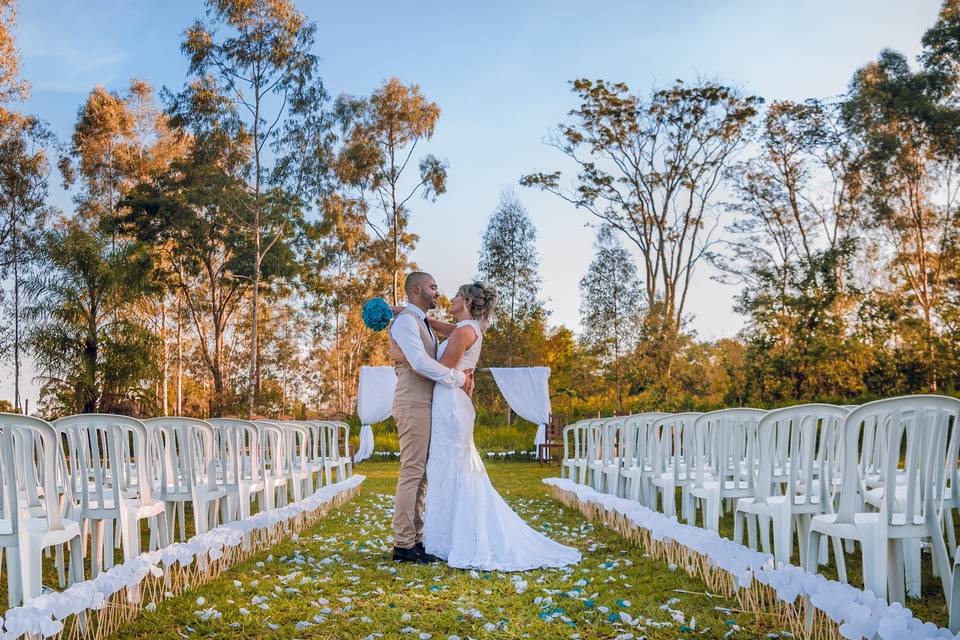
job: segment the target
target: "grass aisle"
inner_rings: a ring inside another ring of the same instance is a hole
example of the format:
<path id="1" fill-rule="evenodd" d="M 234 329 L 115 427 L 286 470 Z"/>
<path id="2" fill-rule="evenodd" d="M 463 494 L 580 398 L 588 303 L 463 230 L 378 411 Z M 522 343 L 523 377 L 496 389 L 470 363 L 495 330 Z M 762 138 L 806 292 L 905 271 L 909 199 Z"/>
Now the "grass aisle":
<path id="1" fill-rule="evenodd" d="M 434 638 L 594 638 L 747 638 L 778 637 L 777 629 L 767 627 L 747 614 L 720 611 L 717 607 L 737 607 L 731 600 L 703 595 L 703 584 L 650 559 L 608 529 L 595 527 L 576 512 L 564 508 L 549 498 L 540 479 L 558 471 L 528 463 L 493 463 L 488 466 L 495 485 L 519 514 L 549 536 L 582 549 L 585 558 L 574 568 L 510 574 L 458 571 L 442 565 L 416 566 L 389 562 L 390 530 L 397 463 L 365 463 L 358 468 L 367 478 L 358 497 L 334 511 L 294 541 L 289 539 L 271 550 L 234 567 L 217 579 L 180 597 L 168 599 L 124 629 L 118 637 L 195 638 Z"/>

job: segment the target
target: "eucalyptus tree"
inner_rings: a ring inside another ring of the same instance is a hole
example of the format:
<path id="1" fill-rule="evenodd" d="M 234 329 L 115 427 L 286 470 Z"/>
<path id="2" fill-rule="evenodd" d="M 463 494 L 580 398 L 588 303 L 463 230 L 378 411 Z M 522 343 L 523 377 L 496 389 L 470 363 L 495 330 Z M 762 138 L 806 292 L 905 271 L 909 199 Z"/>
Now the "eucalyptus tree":
<path id="1" fill-rule="evenodd" d="M 550 141 L 578 170 L 571 184 L 562 184 L 562 171 L 532 173 L 521 178 L 521 184 L 554 193 L 623 234 L 640 252 L 640 276 L 645 288 L 645 303 L 650 309 L 653 337 L 661 344 L 658 368 L 668 375 L 676 351 L 694 271 L 715 243 L 714 203 L 731 160 L 749 138 L 760 100 L 714 82 L 676 83 L 666 88 L 653 90 L 648 99 L 631 93 L 627 84 L 580 79 L 571 83 L 581 105 L 571 112 L 572 121 L 561 125 Z"/>
<path id="2" fill-rule="evenodd" d="M 379 257 L 389 263 L 393 272 L 391 293 L 394 304 L 399 303 L 400 275 L 408 265 L 407 256 L 414 248 L 418 237 L 408 231 L 410 215 L 409 201 L 417 195 L 433 200 L 446 191 L 447 164 L 429 153 L 419 159 L 417 177 L 409 179 L 405 175 L 418 145 L 432 138 L 440 113 L 439 106 L 425 97 L 417 85 L 403 85 L 398 78 L 390 78 L 367 98 L 344 96 L 338 100 L 337 112 L 342 120 L 344 139 L 336 164 L 337 176 L 356 191 L 356 198 L 364 201 L 368 227 L 381 243 Z M 379 212 L 379 219 L 372 216 Z"/>
<path id="3" fill-rule="evenodd" d="M 262 287 L 269 284 L 265 269 L 272 253 L 289 253 L 289 246 L 296 238 L 309 199 L 319 180 L 316 172 L 322 173 L 331 140 L 323 134 L 330 128 L 322 113 L 327 96 L 318 74 L 319 60 L 313 52 L 316 29 L 290 0 L 206 0 L 206 20 L 197 20 L 186 32 L 181 47 L 189 62 L 190 79 L 179 101 L 215 105 L 222 109 L 222 120 L 231 122 L 230 127 L 245 134 L 243 175 L 247 183 L 247 194 L 232 208 L 233 226 L 248 243 L 250 298 L 249 362 L 247 386 L 247 412 L 252 415 L 260 372 L 258 365 L 258 318 Z"/>
<path id="4" fill-rule="evenodd" d="M 609 227 L 603 225 L 597 233 L 594 257 L 580 282 L 581 300 L 580 308 L 582 337 L 585 344 L 599 352 L 603 364 L 611 370 L 615 381 L 616 410 L 621 412 L 623 400 L 624 359 L 635 350 L 640 337 L 644 313 L 642 285 L 637 275 L 637 269 L 632 257 Z"/>

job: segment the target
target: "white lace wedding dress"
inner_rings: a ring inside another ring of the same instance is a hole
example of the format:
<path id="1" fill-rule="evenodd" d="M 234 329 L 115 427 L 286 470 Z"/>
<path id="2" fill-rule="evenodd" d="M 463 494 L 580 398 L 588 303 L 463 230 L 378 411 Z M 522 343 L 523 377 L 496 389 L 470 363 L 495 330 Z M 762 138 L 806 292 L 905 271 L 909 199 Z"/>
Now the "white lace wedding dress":
<path id="1" fill-rule="evenodd" d="M 427 552 L 446 560 L 450 566 L 485 570 L 520 571 L 546 567 L 561 567 L 578 562 L 581 556 L 578 550 L 557 543 L 531 528 L 510 508 L 493 487 L 475 447 L 473 437 L 475 413 L 471 400 L 461 389 L 436 385 L 433 396 L 432 431 L 427 468 L 427 488 L 423 541 Z M 460 321 L 459 326 L 469 325 L 477 332 L 477 340 L 464 354 L 456 369 L 463 370 L 474 368 L 478 362 L 482 343 L 482 333 L 476 320 Z M 443 343 L 438 353 L 439 360 L 447 345 Z"/>

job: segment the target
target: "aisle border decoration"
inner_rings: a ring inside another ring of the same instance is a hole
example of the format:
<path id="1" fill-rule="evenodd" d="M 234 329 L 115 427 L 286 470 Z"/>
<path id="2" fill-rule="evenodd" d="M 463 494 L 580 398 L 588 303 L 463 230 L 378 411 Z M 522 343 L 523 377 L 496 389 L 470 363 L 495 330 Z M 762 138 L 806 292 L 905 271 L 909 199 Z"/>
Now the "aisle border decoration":
<path id="1" fill-rule="evenodd" d="M 244 520 L 226 523 L 181 543 L 176 543 L 155 551 L 145 552 L 135 559 L 116 565 L 93 579 L 72 585 L 64 591 L 45 594 L 30 601 L 28 605 L 9 609 L 0 620 L 0 639 L 13 640 L 21 637 L 102 638 L 113 633 L 145 608 L 151 610 L 161 600 L 178 595 L 216 577 L 229 567 L 277 544 L 290 534 L 295 541 L 300 532 L 316 523 L 331 510 L 349 501 L 358 494 L 365 476 L 355 475 L 343 481 L 320 488 L 310 496 L 292 504 L 256 514 Z"/>
<path id="2" fill-rule="evenodd" d="M 788 564 L 776 565 L 772 555 L 759 552 L 720 536 L 717 532 L 682 523 L 633 501 L 598 492 L 592 488 L 561 478 L 544 478 L 544 482 L 554 498 L 566 506 L 578 510 L 591 521 L 602 523 L 643 549 L 654 558 L 668 563 L 703 581 L 711 591 L 736 599 L 743 611 L 768 615 L 798 638 L 819 640 L 840 637 L 851 639 L 876 638 L 891 640 L 950 639 L 954 637 L 948 630 L 915 618 L 910 611 L 898 603 L 889 604 L 874 594 Z"/>

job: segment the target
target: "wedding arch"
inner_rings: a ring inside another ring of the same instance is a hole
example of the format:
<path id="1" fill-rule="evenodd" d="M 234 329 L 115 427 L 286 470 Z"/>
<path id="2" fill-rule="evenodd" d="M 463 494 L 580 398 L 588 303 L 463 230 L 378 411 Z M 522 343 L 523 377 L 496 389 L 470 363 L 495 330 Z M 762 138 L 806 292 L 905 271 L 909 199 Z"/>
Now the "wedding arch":
<path id="1" fill-rule="evenodd" d="M 478 369 L 478 371 L 491 373 L 506 402 L 515 413 L 526 420 L 538 425 L 534 441 L 534 450 L 545 441 L 546 425 L 549 421 L 551 412 L 549 387 L 550 367 L 520 367 L 502 368 Z M 363 366 L 360 371 L 357 404 L 358 415 L 361 421 L 360 442 L 355 455 L 355 462 L 360 462 L 374 453 L 375 446 L 372 425 L 385 420 L 391 415 L 393 394 L 396 386 L 396 375 L 392 366 Z"/>

